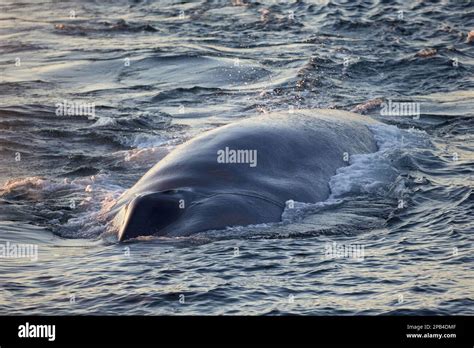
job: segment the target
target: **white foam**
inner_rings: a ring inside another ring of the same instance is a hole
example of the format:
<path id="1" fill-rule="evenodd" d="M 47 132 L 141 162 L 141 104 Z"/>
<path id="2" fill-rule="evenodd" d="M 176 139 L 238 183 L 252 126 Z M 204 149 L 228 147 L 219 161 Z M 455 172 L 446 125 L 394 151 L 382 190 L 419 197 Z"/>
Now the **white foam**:
<path id="1" fill-rule="evenodd" d="M 110 117 L 103 116 L 99 116 L 96 121 L 95 123 L 90 126 L 91 128 L 94 127 L 109 126 L 114 125 L 116 124 L 116 120 L 114 118 Z"/>
<path id="2" fill-rule="evenodd" d="M 330 198 L 332 199 L 350 195 L 364 194 L 379 195 L 383 196 L 390 192 L 391 186 L 399 175 L 399 171 L 394 165 L 394 159 L 400 156 L 404 149 L 413 145 L 419 135 L 416 131 L 408 130 L 401 130 L 395 126 L 387 125 L 378 125 L 370 127 L 378 146 L 378 151 L 368 154 L 353 155 L 350 157 L 349 166 L 339 168 L 329 182 L 331 193 Z"/>
<path id="3" fill-rule="evenodd" d="M 49 209 L 44 206 L 44 201 L 45 197 L 49 199 L 62 200 L 62 204 L 69 207 L 75 211 L 72 218 L 63 224 L 57 219 L 52 219 L 48 221 L 49 227 L 58 227 L 57 232 L 62 236 L 75 238 L 86 237 L 97 237 L 100 233 L 104 231 L 106 222 L 104 214 L 123 192 L 126 189 L 110 182 L 110 175 L 106 174 L 99 174 L 97 175 L 77 178 L 73 180 L 67 178 L 61 179 L 49 179 L 38 177 L 30 177 L 14 179 L 7 182 L 0 189 L 0 197 L 7 197 L 11 195 L 20 195 L 33 202 L 38 209 Z M 46 215 L 49 215 L 50 211 L 45 211 Z M 60 199 L 56 194 L 60 195 Z"/>
<path id="4" fill-rule="evenodd" d="M 0 189 L 0 196 L 5 196 L 11 194 L 26 194 L 29 196 L 35 197 L 42 193 L 46 193 L 53 192 L 58 190 L 70 188 L 75 185 L 66 179 L 62 180 L 51 180 L 35 176 L 36 177 L 29 177 L 12 179 L 7 181 Z"/>
<path id="5" fill-rule="evenodd" d="M 138 134 L 135 134 L 129 137 L 124 137 L 119 140 L 123 145 L 141 149 L 146 148 L 150 148 L 162 146 L 166 145 L 168 142 L 168 140 L 161 137 L 156 134 L 142 133 Z"/>
<path id="6" fill-rule="evenodd" d="M 398 180 L 400 173 L 395 164 L 395 160 L 399 158 L 404 151 L 426 142 L 423 131 L 411 129 L 403 130 L 391 125 L 378 125 L 370 127 L 378 146 L 378 151 L 368 154 L 352 155 L 349 160 L 349 165 L 338 169 L 334 176 L 330 178 L 329 184 L 331 193 L 326 202 L 308 203 L 294 202 L 294 208 L 286 207 L 282 215 L 282 221 L 293 222 L 309 214 L 317 213 L 322 209 L 332 205 L 337 205 L 346 197 L 366 194 L 384 197 L 391 194 L 398 195 L 405 189 L 404 180 Z"/>
<path id="7" fill-rule="evenodd" d="M 286 201 L 286 207 L 282 214 L 282 223 L 288 223 L 296 221 L 300 218 L 310 213 L 314 213 L 321 209 L 323 209 L 326 207 L 339 204 L 342 200 L 329 198 L 331 199 L 326 200 L 326 201 L 314 203 L 307 203 L 291 201 L 292 205 L 288 204 L 290 201 Z"/>
<path id="8" fill-rule="evenodd" d="M 121 161 L 121 165 L 134 166 L 141 166 L 146 167 L 151 164 L 155 164 L 163 158 L 172 150 L 172 146 L 165 146 L 161 147 L 141 148 L 115 152 L 111 155 L 115 157 Z"/>
<path id="9" fill-rule="evenodd" d="M 108 183 L 108 180 L 98 180 L 92 177 L 89 185 L 85 179 L 83 188 L 87 195 L 82 195 L 81 201 L 77 205 L 80 209 L 76 214 L 60 227 L 59 234 L 65 237 L 86 238 L 97 237 L 105 231 L 107 224 L 107 212 L 125 190 L 123 187 Z"/>

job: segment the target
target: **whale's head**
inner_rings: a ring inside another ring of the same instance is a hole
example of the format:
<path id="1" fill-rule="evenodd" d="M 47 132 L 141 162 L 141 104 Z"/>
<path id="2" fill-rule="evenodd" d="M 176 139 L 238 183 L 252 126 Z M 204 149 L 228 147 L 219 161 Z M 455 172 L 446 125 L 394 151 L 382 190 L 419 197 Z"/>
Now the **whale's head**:
<path id="1" fill-rule="evenodd" d="M 119 227 L 118 240 L 122 241 L 143 236 L 184 236 L 203 231 L 214 229 L 221 229 L 227 226 L 246 225 L 280 220 L 283 207 L 264 199 L 243 194 L 216 192 L 199 192 L 189 189 L 177 189 L 164 191 L 140 194 L 129 201 L 115 217 Z"/>
<path id="2" fill-rule="evenodd" d="M 167 190 L 158 192 L 146 193 L 138 195 L 132 199 L 122 209 L 119 213 L 120 218 L 119 225 L 118 240 L 122 241 L 140 236 L 159 235 L 165 234 L 165 231 L 178 222 L 186 209 L 186 205 L 190 198 L 191 192 L 175 190 Z"/>

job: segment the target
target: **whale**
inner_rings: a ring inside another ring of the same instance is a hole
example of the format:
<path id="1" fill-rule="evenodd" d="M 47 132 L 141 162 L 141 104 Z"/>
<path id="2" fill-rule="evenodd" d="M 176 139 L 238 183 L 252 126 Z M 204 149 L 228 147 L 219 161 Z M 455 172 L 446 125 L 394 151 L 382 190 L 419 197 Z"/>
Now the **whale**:
<path id="1" fill-rule="evenodd" d="M 113 228 L 120 242 L 141 237 L 155 236 L 182 237 L 209 230 L 221 230 L 228 227 L 261 224 L 281 221 L 282 214 L 289 201 L 314 203 L 326 200 L 330 194 L 329 180 L 339 168 L 349 165 L 351 156 L 375 152 L 379 148 L 370 128 L 380 123 L 369 117 L 350 112 L 330 109 L 312 109 L 277 112 L 245 118 L 203 133 L 178 146 L 156 164 L 132 187 L 119 197 L 111 210 Z"/>

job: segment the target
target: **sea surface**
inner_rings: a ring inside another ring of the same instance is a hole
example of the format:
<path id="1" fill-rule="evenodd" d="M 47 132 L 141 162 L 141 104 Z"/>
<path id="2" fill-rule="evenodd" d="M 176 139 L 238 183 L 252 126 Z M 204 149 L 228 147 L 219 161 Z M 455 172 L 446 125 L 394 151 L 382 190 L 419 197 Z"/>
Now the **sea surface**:
<path id="1" fill-rule="evenodd" d="M 0 314 L 246 315 L 443 315 L 474 314 L 474 39 L 469 43 L 468 34 L 474 27 L 474 1 L 191 1 L 0 1 L 0 253 Z M 376 153 L 353 157 L 330 180 L 331 197 L 317 205 L 295 202 L 284 211 L 283 222 L 205 232 L 186 238 L 152 238 L 121 244 L 105 232 L 109 222 L 103 215 L 116 199 L 173 148 L 196 135 L 220 125 L 274 111 L 291 112 L 301 108 L 327 108 L 358 111 L 385 123 L 372 129 L 380 149 Z M 5 249 L 22 244 L 37 247 L 37 257 L 6 257 Z M 409 103 L 417 113 L 381 112 L 388 103 Z M 90 106 L 89 112 L 62 113 L 58 104 Z"/>

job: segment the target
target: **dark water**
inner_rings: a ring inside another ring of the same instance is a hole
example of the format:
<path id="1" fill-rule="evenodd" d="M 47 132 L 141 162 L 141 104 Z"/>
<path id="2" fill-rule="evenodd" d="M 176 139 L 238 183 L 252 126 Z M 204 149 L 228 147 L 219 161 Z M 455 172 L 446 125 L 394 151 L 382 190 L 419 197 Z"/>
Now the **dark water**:
<path id="1" fill-rule="evenodd" d="M 473 242 L 474 94 L 474 42 L 467 43 L 467 34 L 474 29 L 473 1 L 268 1 L 262 2 L 232 1 L 98 1 L 0 1 L 0 242 L 36 244 L 39 258 L 0 258 L 0 311 L 9 314 L 474 314 Z M 172 148 L 204 130 L 242 118 L 273 111 L 291 112 L 292 108 L 334 108 L 348 110 L 374 99 L 417 103 L 421 118 L 381 114 L 381 106 L 355 108 L 387 124 L 373 130 L 380 148 L 376 154 L 355 157 L 330 180 L 332 195 L 327 202 L 311 205 L 295 202 L 295 208 L 285 210 L 283 223 L 205 232 L 189 238 L 148 240 L 122 245 L 103 235 L 107 223 L 100 215 L 128 188 Z M 94 103 L 96 115 L 56 115 L 57 103 L 64 101 L 80 104 Z M 364 247 L 362 257 L 331 257 L 325 252 L 332 245 Z M 429 48 L 437 50 L 428 58 L 416 53 Z"/>

